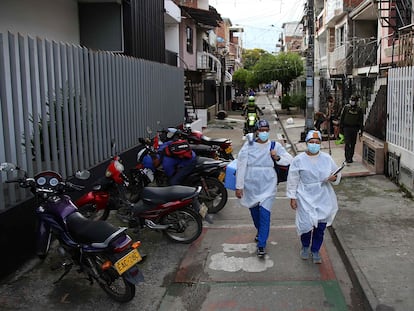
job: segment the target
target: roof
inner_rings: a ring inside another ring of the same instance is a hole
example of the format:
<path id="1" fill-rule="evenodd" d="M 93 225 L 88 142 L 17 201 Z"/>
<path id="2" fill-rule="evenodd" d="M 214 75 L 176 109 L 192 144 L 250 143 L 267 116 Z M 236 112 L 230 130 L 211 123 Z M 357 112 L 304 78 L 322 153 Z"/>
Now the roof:
<path id="1" fill-rule="evenodd" d="M 213 6 L 209 6 L 209 11 L 205 10 L 183 6 L 180 5 L 179 7 L 192 18 L 198 23 L 200 24 L 217 27 L 219 26 L 219 22 L 223 21 L 220 15 Z"/>

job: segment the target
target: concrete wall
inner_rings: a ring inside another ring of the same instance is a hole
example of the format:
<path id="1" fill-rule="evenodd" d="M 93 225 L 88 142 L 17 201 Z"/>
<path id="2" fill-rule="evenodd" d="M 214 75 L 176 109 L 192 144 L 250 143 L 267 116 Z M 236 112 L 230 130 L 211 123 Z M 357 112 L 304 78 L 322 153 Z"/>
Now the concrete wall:
<path id="1" fill-rule="evenodd" d="M 69 0 L 0 0 L 0 32 L 5 32 L 10 31 L 14 33 L 28 34 L 33 37 L 40 35 L 43 38 L 60 42 L 61 41 L 69 43 L 79 44 L 78 6 L 76 1 Z"/>

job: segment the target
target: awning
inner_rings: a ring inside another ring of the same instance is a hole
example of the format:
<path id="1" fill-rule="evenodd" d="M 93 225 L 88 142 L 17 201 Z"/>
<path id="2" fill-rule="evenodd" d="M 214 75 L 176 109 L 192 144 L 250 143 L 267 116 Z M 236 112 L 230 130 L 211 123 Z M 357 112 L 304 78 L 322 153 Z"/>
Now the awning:
<path id="1" fill-rule="evenodd" d="M 209 7 L 209 11 L 205 10 L 183 6 L 179 6 L 180 8 L 198 23 L 202 25 L 206 25 L 211 26 L 218 27 L 220 22 L 223 20 L 214 7 L 210 6 Z"/>

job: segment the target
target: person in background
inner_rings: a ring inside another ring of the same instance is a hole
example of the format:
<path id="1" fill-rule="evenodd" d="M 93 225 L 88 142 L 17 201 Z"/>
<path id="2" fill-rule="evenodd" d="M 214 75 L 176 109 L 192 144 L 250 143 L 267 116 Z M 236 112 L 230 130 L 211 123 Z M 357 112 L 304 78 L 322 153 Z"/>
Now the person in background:
<path id="1" fill-rule="evenodd" d="M 358 96 L 351 96 L 349 104 L 345 105 L 341 112 L 340 121 L 340 133 L 344 134 L 345 150 L 345 160 L 348 165 L 353 162 L 354 151 L 358 133 L 359 131 L 359 136 L 362 136 L 363 130 L 363 112 L 361 108 L 358 104 Z"/>
<path id="2" fill-rule="evenodd" d="M 262 115 L 264 114 L 262 110 L 257 105 L 255 102 L 255 97 L 253 96 L 249 96 L 248 101 L 248 102 L 243 109 L 242 114 L 242 116 L 246 115 L 246 113 L 255 113 L 258 115 Z"/>
<path id="3" fill-rule="evenodd" d="M 249 208 L 254 225 L 257 230 L 256 238 L 257 244 L 257 256 L 264 259 L 265 253 L 265 249 L 270 229 L 270 219 L 272 206 L 277 192 L 277 176 L 274 167 L 274 160 L 283 165 L 289 165 L 292 157 L 280 143 L 276 142 L 273 150 L 271 150 L 271 143 L 269 140 L 269 123 L 264 118 L 256 122 L 256 131 L 257 139 L 245 142 L 240 151 L 237 158 L 236 189 L 235 195 L 240 199 L 240 204 L 244 207 Z"/>
<path id="4" fill-rule="evenodd" d="M 329 129 L 329 133 L 331 136 L 332 134 L 334 139 L 337 139 L 339 135 L 339 121 L 337 116 L 335 112 L 335 101 L 333 96 L 329 95 L 327 99 L 327 110 L 326 114 L 328 122 Z"/>
<path id="5" fill-rule="evenodd" d="M 321 132 L 325 132 L 331 136 L 335 139 L 337 139 L 339 132 L 339 122 L 335 114 L 334 98 L 331 94 L 327 98 L 327 105 L 325 113 L 319 111 L 315 113 L 315 126 L 314 124 L 315 129 Z"/>
<path id="6" fill-rule="evenodd" d="M 287 197 L 290 198 L 290 205 L 292 209 L 296 211 L 295 221 L 297 232 L 300 237 L 302 246 L 300 252 L 300 257 L 305 260 L 311 255 L 314 263 L 319 265 L 322 261 L 320 255 L 320 249 L 322 245 L 325 229 L 332 224 L 338 209 L 337 197 L 331 184 L 339 184 L 341 177 L 341 173 L 333 174 L 338 168 L 331 156 L 329 154 L 320 151 L 321 141 L 321 132 L 312 130 L 306 134 L 307 151 L 299 154 L 293 160 L 290 166 L 287 182 Z"/>

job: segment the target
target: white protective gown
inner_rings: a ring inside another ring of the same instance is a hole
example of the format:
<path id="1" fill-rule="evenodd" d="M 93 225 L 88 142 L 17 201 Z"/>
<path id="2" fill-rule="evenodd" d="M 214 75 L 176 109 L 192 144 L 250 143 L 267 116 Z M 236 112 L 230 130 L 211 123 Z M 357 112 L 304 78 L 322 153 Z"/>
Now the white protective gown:
<path id="1" fill-rule="evenodd" d="M 244 207 L 250 208 L 259 204 L 270 212 L 277 192 L 277 176 L 274 167 L 274 163 L 270 153 L 270 140 L 263 144 L 255 142 L 250 143 L 247 141 L 242 147 L 238 155 L 237 160 L 236 189 L 243 189 L 243 196 L 240 200 L 240 204 Z M 276 142 L 274 149 L 281 159 L 278 163 L 282 165 L 286 165 L 290 164 L 292 157 L 280 143 Z"/>
<path id="2" fill-rule="evenodd" d="M 337 173 L 337 180 L 332 183 L 326 179 L 338 168 L 330 155 L 321 151 L 317 156 L 310 156 L 303 152 L 295 157 L 290 166 L 287 184 L 287 197 L 297 199 L 296 222 L 297 231 L 299 235 L 309 232 L 321 222 L 326 222 L 327 226 L 331 225 L 338 210 L 337 198 L 332 185 L 340 183 L 341 173 Z"/>

